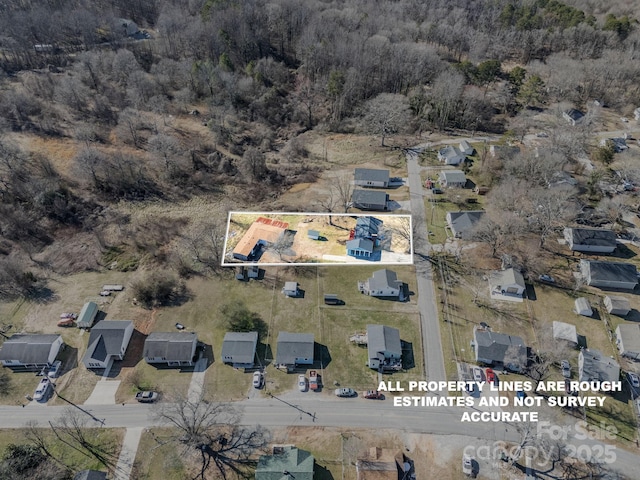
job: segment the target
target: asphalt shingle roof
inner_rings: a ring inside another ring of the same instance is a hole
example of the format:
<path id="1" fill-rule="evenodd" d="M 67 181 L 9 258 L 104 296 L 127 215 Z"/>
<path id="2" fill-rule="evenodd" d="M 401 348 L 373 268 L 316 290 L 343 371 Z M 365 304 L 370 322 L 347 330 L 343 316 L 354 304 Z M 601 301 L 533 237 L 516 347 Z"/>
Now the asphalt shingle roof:
<path id="1" fill-rule="evenodd" d="M 231 358 L 233 363 L 244 364 L 253 364 L 255 357 L 256 347 L 258 339 L 258 332 L 227 332 L 224 337 L 221 355 L 223 359 Z"/>
<path id="2" fill-rule="evenodd" d="M 124 337 L 125 331 L 132 322 L 130 321 L 116 321 L 112 320 L 108 321 L 105 320 L 100 322 L 93 327 L 90 334 L 87 351 L 84 357 L 100 361 L 104 361 L 110 356 L 119 355 Z"/>
<path id="3" fill-rule="evenodd" d="M 377 169 L 356 168 L 354 173 L 354 177 L 356 181 L 366 181 L 385 182 L 389 182 L 389 170 Z"/>
<path id="4" fill-rule="evenodd" d="M 143 355 L 145 357 L 165 358 L 168 362 L 177 361 L 192 361 L 193 344 L 197 342 L 197 336 L 195 332 L 152 332 L 145 340 Z"/>
<path id="5" fill-rule="evenodd" d="M 255 480 L 313 480 L 315 458 L 309 452 L 293 447 L 281 447 L 282 452 L 271 455 L 263 455 L 259 459 L 255 474 Z"/>
<path id="6" fill-rule="evenodd" d="M 277 343 L 276 364 L 283 365 L 291 365 L 295 364 L 296 358 L 306 358 L 313 359 L 314 355 L 314 334 L 280 332 L 278 336 Z"/>
<path id="7" fill-rule="evenodd" d="M 42 364 L 47 363 L 52 344 L 60 338 L 60 335 L 54 334 L 15 334 L 4 342 L 0 351 L 0 360 L 18 360 L 23 364 Z"/>

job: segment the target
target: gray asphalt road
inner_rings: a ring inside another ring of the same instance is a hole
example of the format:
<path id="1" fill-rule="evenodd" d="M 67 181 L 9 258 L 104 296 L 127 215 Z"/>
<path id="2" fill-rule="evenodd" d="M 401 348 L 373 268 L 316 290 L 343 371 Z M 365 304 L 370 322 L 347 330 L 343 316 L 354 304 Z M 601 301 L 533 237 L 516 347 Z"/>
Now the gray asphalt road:
<path id="1" fill-rule="evenodd" d="M 434 288 L 432 266 L 428 259 L 430 248 L 428 237 L 428 228 L 424 202 L 424 196 L 417 153 L 410 151 L 406 154 L 408 173 L 412 220 L 414 224 L 413 232 L 414 262 L 417 274 L 418 306 L 420 313 L 424 361 L 427 379 L 437 381 L 446 379 L 440 333 L 440 328 L 437 310 L 437 302 Z"/>
<path id="2" fill-rule="evenodd" d="M 493 442 L 506 441 L 514 442 L 520 439 L 515 426 L 503 423 L 463 423 L 459 421 L 464 409 L 452 407 L 394 407 L 391 398 L 384 401 L 369 401 L 361 398 L 339 399 L 324 395 L 310 394 L 305 397 L 283 395 L 282 400 L 259 398 L 253 398 L 236 404 L 242 412 L 241 423 L 247 425 L 262 425 L 266 427 L 294 426 L 392 429 L 412 433 L 420 433 L 440 435 L 457 435 L 469 438 L 470 443 L 480 438 L 484 444 L 489 445 Z M 150 427 L 158 424 L 153 415 L 154 405 L 96 405 L 85 409 L 99 421 L 94 421 L 88 416 L 90 425 L 110 427 Z M 46 427 L 48 421 L 57 419 L 68 407 L 44 407 L 28 408 L 1 406 L 0 411 L 0 428 L 21 428 L 30 420 Z M 616 478 L 637 478 L 638 456 L 634 453 L 615 447 L 613 463 L 609 466 L 624 475 Z M 602 452 L 605 445 L 597 439 L 576 440 L 570 438 L 568 443 L 576 446 L 576 451 Z M 595 445 L 601 446 L 598 451 Z"/>

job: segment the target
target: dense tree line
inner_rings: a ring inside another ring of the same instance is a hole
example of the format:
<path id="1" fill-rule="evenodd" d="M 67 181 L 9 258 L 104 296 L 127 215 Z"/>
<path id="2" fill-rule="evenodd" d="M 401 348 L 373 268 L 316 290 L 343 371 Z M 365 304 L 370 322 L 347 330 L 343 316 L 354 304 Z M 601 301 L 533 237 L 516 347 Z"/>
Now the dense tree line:
<path id="1" fill-rule="evenodd" d="M 130 219 L 109 206 L 115 203 L 153 199 L 172 200 L 204 195 L 221 197 L 240 185 L 243 193 L 233 201 L 254 205 L 272 198 L 290 184 L 314 180 L 323 167 L 322 160 L 309 155 L 299 134 L 309 130 L 373 133 L 385 146 L 393 133 L 454 129 L 503 133 L 507 126 L 525 135 L 527 108 L 568 101 L 579 107 L 596 98 L 621 110 L 639 102 L 637 51 L 640 45 L 637 22 L 622 10 L 599 16 L 557 0 L 507 0 L 470 2 L 463 0 L 340 1 L 300 0 L 148 0 L 133 2 L 121 0 L 57 0 L 45 1 L 0 2 L 0 260 L 6 268 L 0 279 L 0 294 L 39 292 L 42 278 L 37 269 L 55 269 L 63 255 L 45 252 L 74 232 L 97 251 L 123 242 L 133 249 L 125 264 L 132 265 L 151 250 L 154 259 L 163 261 L 172 256 L 165 248 L 172 240 L 150 242 L 145 231 L 129 224 Z M 206 235 L 201 224 L 180 242 L 197 253 L 189 266 L 186 255 L 178 255 L 181 271 L 210 270 L 220 256 L 217 237 Z M 24 134 L 72 144 L 73 154 L 64 169 L 45 152 L 36 154 L 15 138 Z M 197 136 L 179 123 L 189 113 L 204 127 Z M 571 157 L 573 143 L 559 135 L 557 144 Z M 118 227 L 107 236 L 100 228 L 107 220 Z M 96 260 L 72 268 L 95 268 Z"/>

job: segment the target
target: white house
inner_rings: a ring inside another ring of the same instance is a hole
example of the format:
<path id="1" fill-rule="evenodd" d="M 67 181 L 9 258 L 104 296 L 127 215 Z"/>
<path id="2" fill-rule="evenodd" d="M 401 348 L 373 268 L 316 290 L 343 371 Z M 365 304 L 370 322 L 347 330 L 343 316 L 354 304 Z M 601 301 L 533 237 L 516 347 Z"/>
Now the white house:
<path id="1" fill-rule="evenodd" d="M 467 181 L 465 174 L 460 170 L 444 170 L 440 172 L 439 177 L 440 184 L 444 187 L 449 188 L 465 188 Z"/>
<path id="2" fill-rule="evenodd" d="M 491 298 L 498 299 L 516 301 L 523 301 L 523 297 L 526 287 L 522 274 L 513 268 L 509 268 L 501 271 L 495 271 L 489 274 L 489 282 Z"/>
<path id="3" fill-rule="evenodd" d="M 56 358 L 63 344 L 62 336 L 55 334 L 16 334 L 11 337 L 6 339 L 0 350 L 0 364 L 11 369 L 30 370 L 39 370 L 52 364 Z"/>
<path id="4" fill-rule="evenodd" d="M 474 153 L 475 149 L 470 145 L 468 141 L 464 140 L 462 140 L 459 145 L 459 148 L 462 154 L 467 155 L 471 155 Z"/>
<path id="5" fill-rule="evenodd" d="M 640 358 L 640 326 L 634 323 L 632 324 L 620 324 L 616 329 L 616 343 L 619 351 L 622 356 L 638 361 Z"/>
<path id="6" fill-rule="evenodd" d="M 401 302 L 404 298 L 403 293 L 403 282 L 398 280 L 395 272 L 387 269 L 383 269 L 374 272 L 372 277 L 364 282 L 358 282 L 358 287 L 361 293 L 376 297 L 397 297 Z"/>
<path id="7" fill-rule="evenodd" d="M 164 364 L 168 366 L 193 366 L 198 339 L 195 332 L 152 332 L 147 337 L 144 344 L 143 355 L 146 362 L 150 364 Z"/>
<path id="8" fill-rule="evenodd" d="M 454 146 L 449 145 L 439 150 L 437 157 L 439 161 L 447 165 L 458 165 L 464 161 L 466 157 L 458 148 Z"/>
<path id="9" fill-rule="evenodd" d="M 89 369 L 101 369 L 108 368 L 114 360 L 122 360 L 134 330 L 134 326 L 132 321 L 120 321 L 106 320 L 97 323 L 91 330 L 88 343 L 88 347 L 86 352 L 82 359 L 83 364 Z"/>
<path id="10" fill-rule="evenodd" d="M 612 253 L 615 249 L 617 245 L 615 232 L 607 229 L 587 228 L 574 228 L 566 227 L 563 232 L 564 239 L 571 250 L 589 253 Z"/>

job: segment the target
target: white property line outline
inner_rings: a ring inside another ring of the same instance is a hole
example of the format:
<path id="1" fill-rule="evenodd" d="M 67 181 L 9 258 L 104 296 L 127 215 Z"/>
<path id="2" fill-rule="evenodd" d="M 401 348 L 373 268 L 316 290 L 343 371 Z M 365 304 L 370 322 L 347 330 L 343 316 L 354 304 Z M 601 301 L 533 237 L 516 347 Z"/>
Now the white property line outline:
<path id="1" fill-rule="evenodd" d="M 277 211 L 273 212 L 261 211 L 229 211 L 227 221 L 221 266 L 226 267 L 249 266 L 261 266 L 265 267 L 272 266 L 347 266 L 402 265 L 414 265 L 413 219 L 411 214 L 400 214 L 396 215 L 387 213 L 376 215 L 377 212 L 367 213 L 340 213 L 318 212 L 281 212 Z M 230 222 L 232 214 L 255 215 L 262 215 L 266 216 L 273 215 L 315 216 L 332 216 L 337 217 L 341 216 L 352 217 L 373 217 L 378 218 L 382 217 L 409 218 L 409 252 L 410 262 L 350 262 L 340 263 L 336 262 L 324 263 L 320 261 L 314 262 L 304 262 L 300 263 L 294 262 L 270 263 L 248 262 L 235 262 L 233 263 L 225 262 L 227 251 L 227 245 L 229 238 Z"/>

